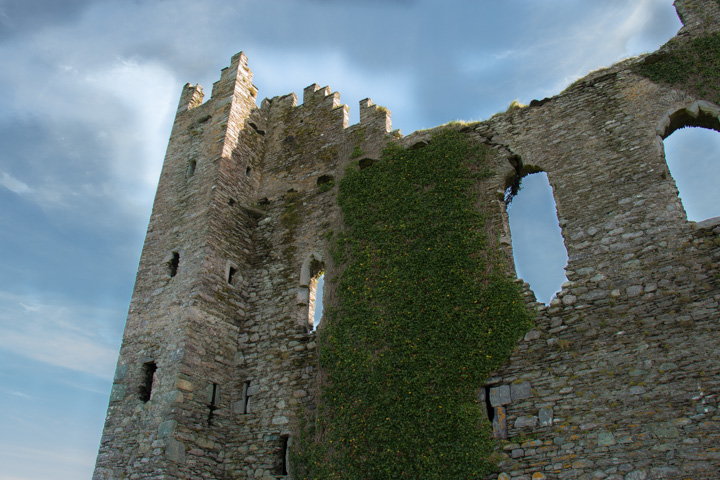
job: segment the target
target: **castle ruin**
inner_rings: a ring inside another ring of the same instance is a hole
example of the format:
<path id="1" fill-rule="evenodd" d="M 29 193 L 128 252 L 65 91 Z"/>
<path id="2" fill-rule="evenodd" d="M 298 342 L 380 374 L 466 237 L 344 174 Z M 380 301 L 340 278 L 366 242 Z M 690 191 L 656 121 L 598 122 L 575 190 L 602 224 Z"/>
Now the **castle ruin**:
<path id="1" fill-rule="evenodd" d="M 276 479 L 293 477 L 288 459 L 301 412 L 314 412 L 319 401 L 317 336 L 312 320 L 318 275 L 326 271 L 325 306 L 335 302 L 334 279 L 342 269 L 332 259 L 330 233 L 344 228 L 336 190 L 347 169 L 372 168 L 390 142 L 411 149 L 423 148 L 438 130 L 452 129 L 488 148 L 492 174 L 477 190 L 477 203 L 484 205 L 498 246 L 512 266 L 510 235 L 503 194 L 510 184 L 529 171 L 545 171 L 551 184 L 568 257 L 567 282 L 549 306 L 538 304 L 528 286 L 519 281 L 536 324 L 520 341 L 508 361 L 477 388 L 477 402 L 486 403 L 497 444 L 498 479 L 708 479 L 720 477 L 720 313 L 720 221 L 688 222 L 664 156 L 663 139 L 684 126 L 720 129 L 720 82 L 698 86 L 696 76 L 669 83 L 643 75 L 644 67 L 661 63 L 696 41 L 720 36 L 720 3 L 714 0 L 675 0 L 684 26 L 678 36 L 657 52 L 593 72 L 554 97 L 509 110 L 477 124 L 451 125 L 403 136 L 391 129 L 390 112 L 367 99 L 360 102 L 360 123 L 348 126 L 348 108 L 329 87 L 307 86 L 300 105 L 295 94 L 263 100 L 259 108 L 246 56 L 237 53 L 204 103 L 202 87 L 186 84 L 181 96 L 142 253 L 93 479 Z"/>

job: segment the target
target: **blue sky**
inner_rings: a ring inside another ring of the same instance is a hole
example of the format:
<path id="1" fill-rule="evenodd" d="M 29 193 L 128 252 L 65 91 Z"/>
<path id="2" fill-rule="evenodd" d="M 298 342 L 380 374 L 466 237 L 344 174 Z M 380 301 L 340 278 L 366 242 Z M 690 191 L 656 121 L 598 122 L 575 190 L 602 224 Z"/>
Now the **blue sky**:
<path id="1" fill-rule="evenodd" d="M 485 120 L 515 99 L 525 103 L 558 93 L 576 78 L 619 59 L 655 49 L 681 28 L 670 0 L 587 0 L 427 1 L 271 0 L 264 2 L 212 0 L 0 0 L 0 82 L 4 90 L 0 103 L 0 317 L 0 480 L 90 479 L 99 441 L 115 362 L 154 192 L 181 87 L 187 82 L 200 83 L 208 92 L 234 52 L 246 52 L 261 98 L 297 92 L 313 82 L 331 86 L 351 108 L 351 121 L 357 121 L 359 99 L 370 97 L 393 112 L 393 126 L 406 133 L 455 120 Z M 527 236 L 514 226 L 531 225 L 530 242 L 541 246 L 540 227 L 531 226 L 533 213 L 522 213 L 522 197 L 530 198 L 535 190 L 529 180 L 513 206 L 513 237 Z M 525 279 L 548 269 L 536 260 L 520 270 Z M 563 270 L 551 281 L 541 280 L 537 285 L 551 293 Z M 553 208 L 547 188 L 537 190 Z M 710 168 L 693 161 L 689 170 Z M 690 140 L 681 153 L 699 142 Z"/>

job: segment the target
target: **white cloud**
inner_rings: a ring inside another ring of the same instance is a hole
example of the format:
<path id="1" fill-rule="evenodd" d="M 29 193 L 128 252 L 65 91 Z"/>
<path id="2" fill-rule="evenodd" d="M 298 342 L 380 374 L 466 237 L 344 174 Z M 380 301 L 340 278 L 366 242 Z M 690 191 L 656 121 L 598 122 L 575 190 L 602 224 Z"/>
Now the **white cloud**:
<path id="1" fill-rule="evenodd" d="M 17 179 L 11 175 L 6 172 L 2 172 L 2 176 L 0 179 L 0 185 L 17 194 L 23 194 L 32 193 L 33 191 L 27 184 Z"/>
<path id="2" fill-rule="evenodd" d="M 117 333 L 107 333 L 107 326 L 123 314 L 118 312 L 78 305 L 68 301 L 61 303 L 44 303 L 30 296 L 18 295 L 0 291 L 0 348 L 18 355 L 54 366 L 90 374 L 102 378 L 110 378 L 114 370 L 118 350 Z"/>

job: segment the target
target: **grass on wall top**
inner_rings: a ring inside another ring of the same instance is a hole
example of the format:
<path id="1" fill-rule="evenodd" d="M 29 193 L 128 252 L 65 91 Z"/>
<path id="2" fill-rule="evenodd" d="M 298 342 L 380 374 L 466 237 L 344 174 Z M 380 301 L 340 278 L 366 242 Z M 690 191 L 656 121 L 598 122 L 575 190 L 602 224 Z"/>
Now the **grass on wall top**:
<path id="1" fill-rule="evenodd" d="M 701 98 L 720 104 L 720 44 L 720 33 L 696 38 L 676 45 L 672 48 L 649 55 L 636 69 L 637 72 L 655 82 L 680 86 L 690 91 Z"/>
<path id="2" fill-rule="evenodd" d="M 337 239 L 335 260 L 342 270 L 337 287 L 338 307 L 326 313 L 327 322 L 319 338 L 320 363 L 325 379 L 316 417 L 308 420 L 295 444 L 291 465 L 296 479 L 392 480 L 479 479 L 494 467 L 490 459 L 493 447 L 490 428 L 476 395 L 489 374 L 503 363 L 532 322 L 513 280 L 505 275 L 496 241 L 485 234 L 483 214 L 477 210 L 472 192 L 477 180 L 487 177 L 484 146 L 475 145 L 455 130 L 445 130 L 424 147 L 409 151 L 393 145 L 385 151 L 382 161 L 365 170 L 349 172 L 340 182 L 338 198 L 347 228 Z"/>

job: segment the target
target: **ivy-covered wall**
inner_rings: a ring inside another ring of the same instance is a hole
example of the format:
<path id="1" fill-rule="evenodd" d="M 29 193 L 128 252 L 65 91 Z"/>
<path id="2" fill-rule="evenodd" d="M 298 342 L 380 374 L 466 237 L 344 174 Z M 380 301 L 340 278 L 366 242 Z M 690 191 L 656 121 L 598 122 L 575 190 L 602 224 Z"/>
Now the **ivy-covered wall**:
<path id="1" fill-rule="evenodd" d="M 655 82 L 662 83 L 678 87 L 691 92 L 701 98 L 720 104 L 720 93 L 717 88 L 720 83 L 720 33 L 685 40 L 675 39 L 667 44 L 665 48 L 658 52 L 648 56 L 636 68 L 637 72 Z"/>
<path id="2" fill-rule="evenodd" d="M 483 210 L 477 206 L 476 185 L 491 174 L 485 160 L 487 148 L 450 129 L 439 132 L 427 145 L 411 150 L 392 145 L 372 167 L 348 172 L 341 182 L 338 197 L 346 228 L 336 235 L 334 259 L 342 272 L 337 280 L 337 305 L 325 315 L 328 320 L 319 338 L 320 366 L 325 373 L 317 420 L 310 418 L 298 443 L 294 462 L 296 479 L 451 479 L 482 478 L 492 467 L 493 442 L 483 403 L 478 403 L 478 391 L 491 371 L 500 366 L 532 323 L 515 283 L 507 274 L 507 259 L 500 251 L 495 237 L 486 233 Z"/>

